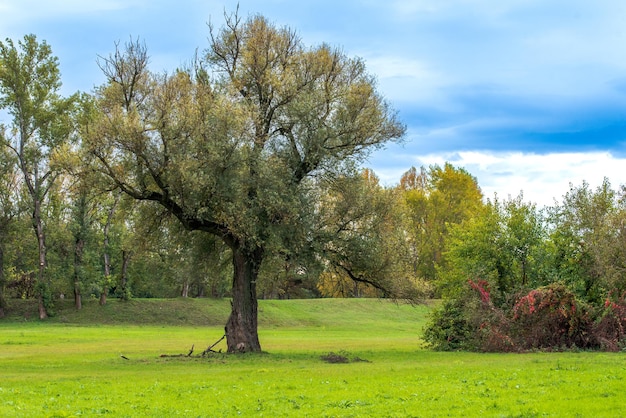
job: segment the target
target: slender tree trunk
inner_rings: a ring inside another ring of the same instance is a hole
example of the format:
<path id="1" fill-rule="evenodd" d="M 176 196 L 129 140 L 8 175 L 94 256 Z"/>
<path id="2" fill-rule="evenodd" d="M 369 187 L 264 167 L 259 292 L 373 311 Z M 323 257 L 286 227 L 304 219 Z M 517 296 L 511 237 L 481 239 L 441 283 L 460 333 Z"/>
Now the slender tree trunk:
<path id="1" fill-rule="evenodd" d="M 4 297 L 4 293 L 5 289 L 4 288 L 5 284 L 0 284 L 0 318 L 4 318 L 6 314 L 7 308 L 8 310 L 8 305 L 5 298 Z"/>
<path id="2" fill-rule="evenodd" d="M 227 340 L 228 352 L 261 352 L 261 347 L 259 342 L 257 325 L 258 311 L 258 305 L 256 291 L 256 282 L 261 262 L 263 258 L 263 251 L 259 248 L 249 252 L 239 248 L 232 249 L 234 272 L 233 276 L 232 299 L 232 310 L 225 328 Z"/>
<path id="3" fill-rule="evenodd" d="M 33 224 L 38 242 L 38 253 L 39 259 L 37 283 L 38 283 L 38 299 L 39 319 L 45 319 L 48 317 L 47 304 L 44 296 L 49 292 L 49 284 L 46 280 L 45 276 L 46 258 L 46 250 L 45 237 L 43 225 L 41 218 L 41 203 L 39 199 L 35 199 L 34 203 L 33 220 Z"/>
<path id="4" fill-rule="evenodd" d="M 82 309 L 81 280 L 82 273 L 83 255 L 83 250 L 85 242 L 82 238 L 78 238 L 75 243 L 74 266 L 74 292 L 75 306 L 77 310 Z"/>
<path id="5" fill-rule="evenodd" d="M 74 284 L 74 290 L 75 308 L 78 310 L 82 309 L 82 296 L 80 290 L 80 286 L 76 281 Z"/>
<path id="6" fill-rule="evenodd" d="M 100 296 L 99 303 L 102 306 L 106 304 L 108 292 L 110 278 L 111 274 L 111 270 L 110 257 L 108 250 L 108 238 L 106 238 L 105 241 L 104 266 L 104 276 L 103 280 L 104 282 L 102 287 Z"/>
<path id="7" fill-rule="evenodd" d="M 113 204 L 109 210 L 103 232 L 104 238 L 103 248 L 104 254 L 103 256 L 104 260 L 104 281 L 100 297 L 99 304 L 103 306 L 106 302 L 109 288 L 111 272 L 110 250 L 109 239 L 110 229 L 112 224 L 114 215 L 121 196 L 121 190 L 115 195 L 115 199 Z"/>
<path id="8" fill-rule="evenodd" d="M 4 263 L 4 248 L 0 244 L 0 318 L 4 318 L 6 314 L 8 307 L 6 300 L 4 296 L 5 290 L 5 286 Z"/>
<path id="9" fill-rule="evenodd" d="M 132 251 L 122 250 L 122 263 L 120 279 L 121 297 L 124 301 L 130 299 L 130 292 L 128 288 L 128 266 L 130 262 L 132 255 Z"/>
<path id="10" fill-rule="evenodd" d="M 190 281 L 188 277 L 184 279 L 182 288 L 181 297 L 184 298 L 188 298 L 190 286 Z"/>

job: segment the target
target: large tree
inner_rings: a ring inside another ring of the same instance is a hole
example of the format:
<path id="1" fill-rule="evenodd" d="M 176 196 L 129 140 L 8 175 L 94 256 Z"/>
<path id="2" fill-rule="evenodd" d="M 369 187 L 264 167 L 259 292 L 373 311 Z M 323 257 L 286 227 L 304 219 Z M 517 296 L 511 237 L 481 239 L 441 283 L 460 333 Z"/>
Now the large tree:
<path id="1" fill-rule="evenodd" d="M 42 213 L 48 193 L 55 183 L 60 173 L 51 163 L 55 152 L 68 141 L 72 132 L 71 116 L 75 97 L 64 98 L 59 95 L 61 84 L 58 60 L 52 53 L 50 46 L 45 42 L 38 42 L 34 35 L 27 35 L 16 44 L 10 39 L 0 43 L 0 108 L 7 110 L 12 117 L 10 129 L 3 141 L 15 154 L 28 195 L 33 228 L 38 242 L 38 273 L 39 315 L 42 319 L 48 316 L 45 301 L 49 300 L 49 281 L 45 278 L 46 260 L 46 234 Z"/>
<path id="2" fill-rule="evenodd" d="M 225 328 L 229 351 L 261 351 L 257 330 L 257 306 L 256 283 L 262 262 L 270 254 L 283 254 L 288 259 L 307 246 L 316 225 L 316 187 L 320 179 L 330 174 L 337 176 L 353 172 L 354 162 L 366 156 L 370 150 L 402 136 L 405 129 L 376 89 L 374 77 L 367 73 L 363 60 L 350 58 L 328 45 L 306 48 L 293 30 L 277 27 L 258 15 L 243 21 L 237 14 L 227 15 L 223 29 L 211 28 L 209 49 L 187 69 L 168 74 L 153 74 L 148 69 L 148 55 L 144 45 L 133 41 L 100 62 L 109 83 L 97 90 L 99 114 L 84 130 L 90 153 L 99 161 L 98 168 L 126 193 L 136 199 L 156 202 L 168 210 L 189 230 L 201 230 L 218 237 L 231 249 L 233 266 L 232 311 Z"/>

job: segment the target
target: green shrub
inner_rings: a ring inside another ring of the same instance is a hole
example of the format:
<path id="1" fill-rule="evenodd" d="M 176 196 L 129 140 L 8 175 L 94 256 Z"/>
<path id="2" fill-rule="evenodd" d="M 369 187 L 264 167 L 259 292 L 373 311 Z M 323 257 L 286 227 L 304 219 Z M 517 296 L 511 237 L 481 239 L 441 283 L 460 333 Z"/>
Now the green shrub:
<path id="1" fill-rule="evenodd" d="M 425 326 L 424 331 L 423 338 L 427 343 L 430 348 L 441 351 L 468 350 L 472 349 L 470 340 L 473 334 L 472 327 L 466 317 L 467 310 L 465 304 L 466 301 L 459 298 L 445 300 L 442 304 L 431 312 L 429 316 L 429 323 Z"/>

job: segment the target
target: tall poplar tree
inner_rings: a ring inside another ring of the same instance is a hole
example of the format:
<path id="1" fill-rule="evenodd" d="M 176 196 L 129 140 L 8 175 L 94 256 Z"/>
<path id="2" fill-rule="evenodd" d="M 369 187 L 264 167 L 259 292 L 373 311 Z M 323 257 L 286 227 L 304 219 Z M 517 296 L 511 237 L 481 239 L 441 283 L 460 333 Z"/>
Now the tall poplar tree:
<path id="1" fill-rule="evenodd" d="M 60 147 L 69 140 L 72 130 L 71 115 L 75 97 L 63 98 L 58 94 L 61 85 L 58 59 L 53 55 L 50 47 L 45 41 L 38 42 L 35 35 L 30 34 L 18 41 L 17 45 L 10 39 L 0 43 L 0 108 L 7 110 L 12 117 L 11 124 L 4 138 L 4 145 L 9 147 L 17 158 L 22 178 L 28 194 L 33 229 L 38 242 L 38 284 L 39 316 L 42 320 L 48 316 L 47 308 L 51 299 L 49 283 L 45 275 L 46 263 L 46 235 L 42 212 L 48 193 L 60 174 L 51 163 L 52 156 Z"/>

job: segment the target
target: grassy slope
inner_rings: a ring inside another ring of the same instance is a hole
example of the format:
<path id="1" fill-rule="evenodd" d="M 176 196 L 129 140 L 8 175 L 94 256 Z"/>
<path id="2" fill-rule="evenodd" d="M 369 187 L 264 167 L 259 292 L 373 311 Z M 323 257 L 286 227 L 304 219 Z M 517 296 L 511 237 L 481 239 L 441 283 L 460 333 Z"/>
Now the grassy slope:
<path id="1" fill-rule="evenodd" d="M 83 325 L 168 325 L 195 326 L 224 326 L 230 312 L 230 304 L 228 299 L 137 299 L 125 301 L 110 298 L 105 306 L 100 306 L 97 300 L 89 300 L 83 303 L 83 310 L 76 310 L 71 300 L 57 301 L 54 308 L 55 314 L 45 322 L 52 323 Z M 325 327 L 342 328 L 366 327 L 373 324 L 391 326 L 424 321 L 425 306 L 413 307 L 377 299 L 305 299 L 303 300 L 259 300 L 259 324 L 260 328 Z M 36 301 L 28 300 L 10 300 L 10 307 L 6 318 L 0 320 L 0 322 L 37 322 L 37 308 Z"/>
<path id="2" fill-rule="evenodd" d="M 197 351 L 221 336 L 223 320 L 228 313 L 228 301 L 198 300 L 113 302 L 105 309 L 89 303 L 80 318 L 70 311 L 59 310 L 57 317 L 47 322 L 16 320 L 0 320 L 0 416 L 77 416 L 81 415 L 144 416 L 408 416 L 626 416 L 622 396 L 626 383 L 626 358 L 623 354 L 601 353 L 547 353 L 513 354 L 437 353 L 420 348 L 419 337 L 427 310 L 375 300 L 305 300 L 260 302 L 260 332 L 262 345 L 269 354 L 236 356 L 214 355 L 209 358 L 161 358 L 160 353 L 184 353 L 194 343 Z M 368 362 L 329 365 L 320 360 L 321 354 L 343 350 Z M 176 326 L 158 323 L 163 312 Z M 90 325 L 76 324 L 88 316 L 92 317 Z M 141 319 L 141 326 L 128 324 Z"/>
<path id="3" fill-rule="evenodd" d="M 228 313 L 228 300 L 198 299 L 136 299 L 124 302 L 114 298 L 110 298 L 105 306 L 100 306 L 97 300 L 87 300 L 83 302 L 83 309 L 77 311 L 72 300 L 55 301 L 54 314 L 47 322 L 52 323 L 83 324 L 140 325 L 217 325 L 225 323 Z M 36 321 L 38 313 L 36 301 L 30 300 L 10 300 L 8 313 L 6 318 L 0 321 Z"/>

